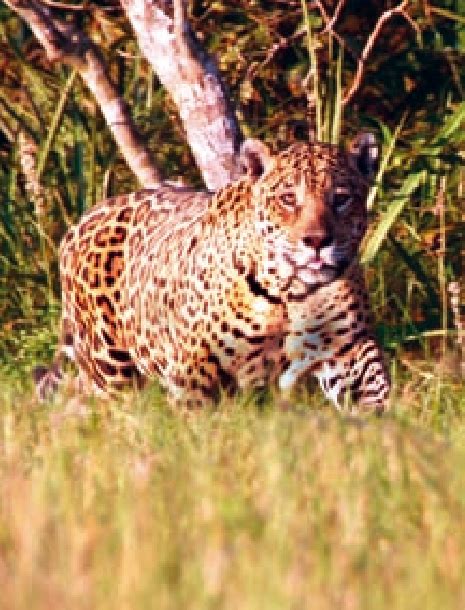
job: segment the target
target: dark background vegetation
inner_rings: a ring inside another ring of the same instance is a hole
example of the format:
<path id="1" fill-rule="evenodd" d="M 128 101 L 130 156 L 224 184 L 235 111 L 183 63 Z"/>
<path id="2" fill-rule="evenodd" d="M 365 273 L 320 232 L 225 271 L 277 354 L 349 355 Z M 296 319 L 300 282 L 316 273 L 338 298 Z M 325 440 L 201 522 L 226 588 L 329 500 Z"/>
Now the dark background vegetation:
<path id="1" fill-rule="evenodd" d="M 372 224 L 364 251 L 375 311 L 385 346 L 402 351 L 411 346 L 435 350 L 434 336 L 442 349 L 455 330 L 448 292 L 449 283 L 461 278 L 465 262 L 464 243 L 465 43 L 465 0 L 413 0 L 408 7 L 409 21 L 400 15 L 391 18 L 381 30 L 365 64 L 360 88 L 345 107 L 340 100 L 353 82 L 358 57 L 382 12 L 399 3 L 376 0 L 348 0 L 335 28 L 338 38 L 326 31 L 319 12 L 309 2 L 306 20 L 301 0 L 193 0 L 190 9 L 191 22 L 200 40 L 216 58 L 245 135 L 263 138 L 276 150 L 298 139 L 319 136 L 344 142 L 363 127 L 375 131 L 382 146 L 382 166 L 373 195 Z M 65 229 L 100 198 L 138 188 L 123 161 L 94 100 L 76 76 L 63 66 L 51 64 L 25 24 L 5 6 L 0 7 L 0 360 L 14 365 L 52 352 L 59 301 L 59 285 L 57 275 L 57 247 Z M 89 2 L 80 10 L 55 9 L 63 18 L 75 20 L 101 47 L 112 75 L 165 176 L 201 185 L 175 109 L 145 59 L 139 53 L 130 28 L 116 2 Z M 312 50 L 316 55 L 319 78 L 317 89 L 308 77 Z M 320 131 L 315 123 L 315 106 L 319 102 L 326 121 Z M 337 2 L 326 0 L 324 6 L 330 16 Z M 342 117 L 340 139 L 337 127 L 339 113 Z"/>

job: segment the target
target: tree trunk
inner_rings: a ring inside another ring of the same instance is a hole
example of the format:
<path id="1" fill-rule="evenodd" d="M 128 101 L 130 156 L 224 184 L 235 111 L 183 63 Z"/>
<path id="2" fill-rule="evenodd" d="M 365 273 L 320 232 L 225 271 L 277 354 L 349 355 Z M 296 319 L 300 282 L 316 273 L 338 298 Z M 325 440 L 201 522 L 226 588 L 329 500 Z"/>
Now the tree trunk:
<path id="1" fill-rule="evenodd" d="M 240 130 L 215 63 L 206 53 L 197 40 L 189 25 L 183 0 L 166 1 L 160 0 L 121 0 L 121 4 L 135 32 L 141 51 L 151 64 L 163 85 L 171 95 L 177 107 L 186 133 L 186 137 L 208 189 L 216 190 L 233 179 L 236 172 L 236 159 L 241 137 Z"/>

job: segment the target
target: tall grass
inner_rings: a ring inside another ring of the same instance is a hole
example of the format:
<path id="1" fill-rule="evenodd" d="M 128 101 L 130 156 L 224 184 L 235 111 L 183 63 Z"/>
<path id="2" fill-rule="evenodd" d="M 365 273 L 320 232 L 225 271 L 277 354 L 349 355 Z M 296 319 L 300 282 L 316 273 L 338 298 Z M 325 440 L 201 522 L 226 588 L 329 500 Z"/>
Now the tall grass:
<path id="1" fill-rule="evenodd" d="M 396 396 L 394 414 L 380 419 L 352 420 L 338 416 L 317 395 L 299 399 L 294 410 L 282 412 L 272 402 L 259 407 L 250 400 L 223 403 L 218 409 L 191 413 L 171 412 L 156 387 L 117 403 L 85 402 L 66 394 L 54 403 L 38 407 L 21 378 L 10 375 L 1 377 L 0 422 L 0 561 L 1 606 L 4 610 L 73 609 L 224 609 L 259 610 L 296 608 L 437 609 L 462 609 L 465 602 L 465 455 L 463 447 L 465 392 L 446 384 L 425 386 L 417 377 L 403 397 Z"/>

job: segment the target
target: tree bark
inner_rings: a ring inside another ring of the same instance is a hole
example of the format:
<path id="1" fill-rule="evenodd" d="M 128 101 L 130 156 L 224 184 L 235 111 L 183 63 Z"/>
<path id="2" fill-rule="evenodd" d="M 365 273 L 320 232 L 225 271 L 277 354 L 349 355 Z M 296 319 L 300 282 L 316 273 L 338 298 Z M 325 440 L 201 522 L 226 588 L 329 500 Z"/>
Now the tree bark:
<path id="1" fill-rule="evenodd" d="M 215 63 L 198 42 L 188 22 L 184 0 L 119 0 L 132 25 L 141 51 L 151 64 L 163 85 L 172 97 L 178 109 L 188 141 L 207 188 L 215 190 L 234 179 L 237 169 L 237 154 L 241 138 L 240 130 Z"/>
<path id="2" fill-rule="evenodd" d="M 5 0 L 6 4 L 26 22 L 44 48 L 49 59 L 63 63 L 76 69 L 94 96 L 125 160 L 143 186 L 158 184 L 161 180 L 160 174 L 148 150 L 137 131 L 128 108 L 108 74 L 104 59 L 99 49 L 83 32 L 72 25 L 56 18 L 47 6 L 36 0 Z"/>

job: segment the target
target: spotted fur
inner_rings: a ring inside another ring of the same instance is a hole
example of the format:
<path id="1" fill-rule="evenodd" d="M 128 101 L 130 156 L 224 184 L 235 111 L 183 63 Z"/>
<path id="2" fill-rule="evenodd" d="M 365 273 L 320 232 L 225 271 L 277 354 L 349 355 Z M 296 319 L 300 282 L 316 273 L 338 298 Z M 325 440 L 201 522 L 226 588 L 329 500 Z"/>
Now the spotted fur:
<path id="1" fill-rule="evenodd" d="M 78 225 L 69 230 L 61 245 L 60 263 L 63 301 L 61 342 L 55 362 L 49 370 L 40 369 L 35 377 L 41 399 L 61 381 L 60 360 L 65 354 L 77 363 L 81 386 L 106 394 L 130 384 L 140 385 L 147 378 L 158 377 L 174 402 L 197 406 L 218 398 L 221 393 L 276 383 L 283 393 L 289 392 L 297 380 L 310 374 L 316 375 L 325 394 L 339 407 L 349 396 L 361 405 L 380 411 L 386 404 L 389 384 L 380 349 L 374 339 L 367 293 L 357 254 L 367 225 L 366 196 L 377 148 L 371 134 L 362 134 L 347 152 L 331 145 L 299 143 L 274 156 L 259 142 L 247 141 L 241 153 L 246 175 L 213 194 L 167 185 L 104 201 L 85 214 Z"/>

